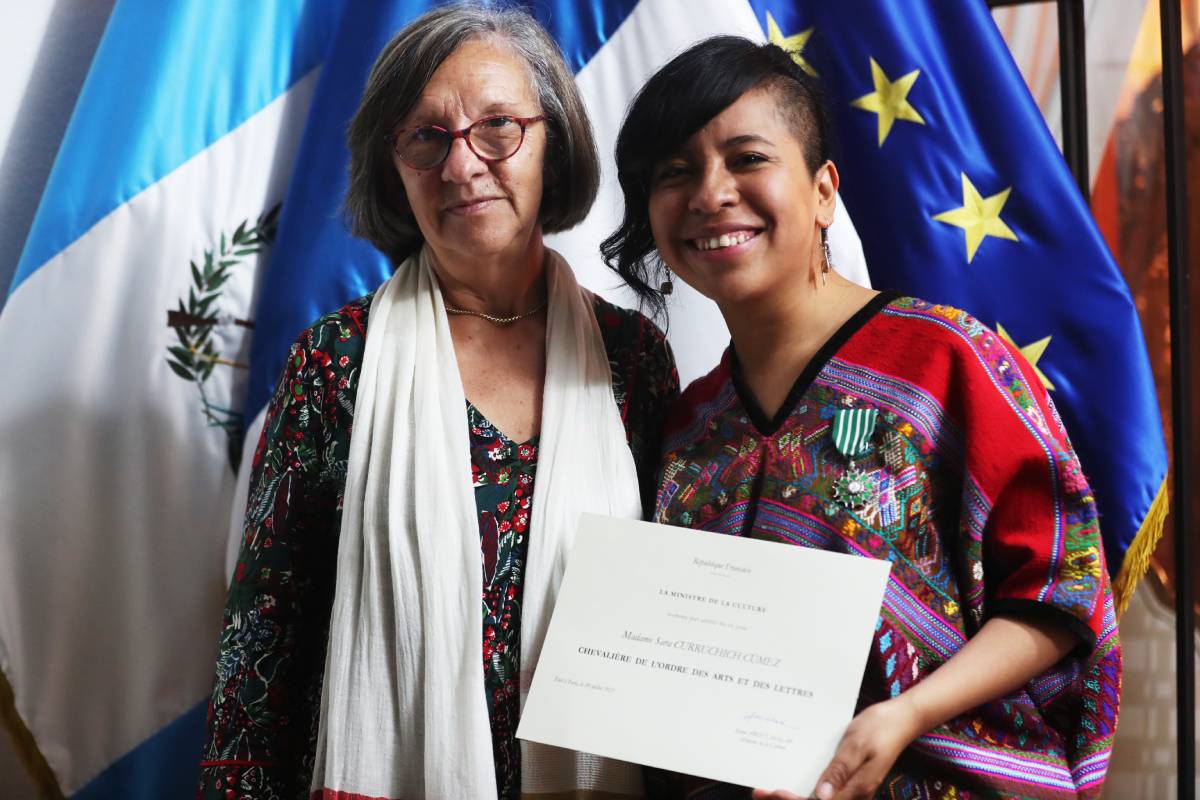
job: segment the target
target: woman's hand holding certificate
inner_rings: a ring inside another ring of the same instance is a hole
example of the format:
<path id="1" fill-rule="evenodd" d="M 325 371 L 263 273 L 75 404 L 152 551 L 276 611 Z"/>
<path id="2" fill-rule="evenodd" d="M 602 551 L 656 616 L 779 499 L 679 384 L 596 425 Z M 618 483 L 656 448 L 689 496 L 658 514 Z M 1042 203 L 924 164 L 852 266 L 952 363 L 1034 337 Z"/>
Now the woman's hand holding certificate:
<path id="1" fill-rule="evenodd" d="M 890 567 L 887 562 L 759 541 L 711 535 L 640 522 L 584 514 L 518 731 L 520 738 L 749 786 L 768 786 L 808 793 L 829 763 L 852 716 L 864 666 Z"/>

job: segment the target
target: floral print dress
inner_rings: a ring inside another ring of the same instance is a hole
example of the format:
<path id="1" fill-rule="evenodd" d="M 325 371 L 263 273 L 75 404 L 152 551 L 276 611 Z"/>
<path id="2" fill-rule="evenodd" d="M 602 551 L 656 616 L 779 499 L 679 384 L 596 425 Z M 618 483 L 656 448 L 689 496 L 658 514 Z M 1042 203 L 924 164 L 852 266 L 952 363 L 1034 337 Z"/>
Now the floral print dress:
<path id="1" fill-rule="evenodd" d="M 197 797 L 209 800 L 308 798 L 316 742 L 329 619 L 333 600 L 338 536 L 356 394 L 372 296 L 368 295 L 319 320 L 296 340 L 268 413 L 254 460 L 243 541 L 224 612 Z M 463 420 L 468 427 L 483 567 L 481 578 L 481 688 L 488 702 L 499 798 L 518 798 L 520 789 L 520 751 L 515 736 L 519 713 L 520 626 L 523 568 L 530 540 L 529 519 L 536 478 L 538 439 L 512 442 L 468 401 Z M 651 504 L 664 414 L 679 392 L 672 356 L 660 331 L 643 316 L 595 298 L 594 309 L 612 368 L 614 396 L 640 476 L 646 508 Z"/>

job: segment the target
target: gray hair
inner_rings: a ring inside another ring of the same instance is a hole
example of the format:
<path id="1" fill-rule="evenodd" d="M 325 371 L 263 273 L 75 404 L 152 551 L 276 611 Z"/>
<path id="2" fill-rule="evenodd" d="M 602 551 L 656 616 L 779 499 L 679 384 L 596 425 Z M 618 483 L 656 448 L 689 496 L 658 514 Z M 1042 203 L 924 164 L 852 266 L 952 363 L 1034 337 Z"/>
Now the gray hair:
<path id="1" fill-rule="evenodd" d="M 518 8 L 495 9 L 466 4 L 455 4 L 428 11 L 396 34 L 383 49 L 372 69 L 360 104 L 348 127 L 349 181 L 345 203 L 352 234 L 369 240 L 397 265 L 425 241 L 409 209 L 404 190 L 393 165 L 391 148 L 385 140 L 408 114 L 437 68 L 463 43 L 482 38 L 495 39 L 510 47 L 527 65 L 544 117 L 547 140 L 539 221 L 548 234 L 572 228 L 586 217 L 598 190 L 600 167 L 591 126 L 572 74 L 553 39 L 532 16 Z"/>

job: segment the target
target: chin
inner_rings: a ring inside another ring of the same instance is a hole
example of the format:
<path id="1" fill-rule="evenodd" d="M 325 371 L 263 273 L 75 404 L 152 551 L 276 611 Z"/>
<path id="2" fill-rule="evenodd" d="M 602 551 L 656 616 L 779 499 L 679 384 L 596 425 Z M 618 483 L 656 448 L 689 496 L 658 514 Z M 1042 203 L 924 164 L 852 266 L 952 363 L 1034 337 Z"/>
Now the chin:
<path id="1" fill-rule="evenodd" d="M 483 258 L 499 254 L 512 247 L 517 237 L 513 236 L 511 232 L 486 232 L 477 230 L 467 232 L 463 235 L 452 235 L 447 237 L 447 244 L 456 251 L 470 257 Z"/>
<path id="2" fill-rule="evenodd" d="M 771 287 L 746 275 L 734 272 L 710 276 L 703 280 L 694 282 L 684 280 L 700 293 L 719 305 L 751 303 L 757 302 L 775 291 L 779 291 L 779 287 Z"/>

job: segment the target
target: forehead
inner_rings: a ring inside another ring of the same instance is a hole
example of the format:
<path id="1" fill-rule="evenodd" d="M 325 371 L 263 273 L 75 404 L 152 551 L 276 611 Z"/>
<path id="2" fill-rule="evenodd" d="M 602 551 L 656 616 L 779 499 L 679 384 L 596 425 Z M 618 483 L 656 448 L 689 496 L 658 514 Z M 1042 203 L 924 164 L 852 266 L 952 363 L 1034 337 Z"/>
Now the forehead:
<path id="1" fill-rule="evenodd" d="M 759 87 L 748 91 L 710 120 L 684 143 L 684 149 L 713 146 L 720 147 L 745 141 L 747 137 L 765 139 L 778 146 L 799 145 L 794 128 L 780 106 L 781 99 L 776 92 L 767 87 Z"/>
<path id="2" fill-rule="evenodd" d="M 414 113 L 449 113 L 460 112 L 470 115 L 490 110 L 495 107 L 528 107 L 536 102 L 530 70 L 523 60 L 512 48 L 494 40 L 481 39 L 464 42 L 438 67 L 422 91 L 414 107 Z"/>
<path id="3" fill-rule="evenodd" d="M 804 146 L 798 138 L 797 127 L 780 106 L 782 99 L 777 92 L 765 86 L 747 91 L 675 148 L 665 151 L 661 158 L 670 158 L 710 150 L 722 151 L 747 143 L 763 143 L 778 149 L 795 148 L 803 152 Z"/>

